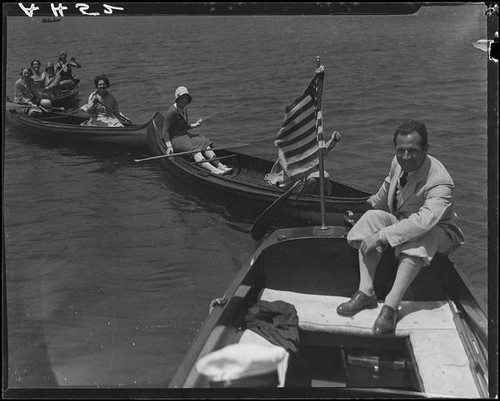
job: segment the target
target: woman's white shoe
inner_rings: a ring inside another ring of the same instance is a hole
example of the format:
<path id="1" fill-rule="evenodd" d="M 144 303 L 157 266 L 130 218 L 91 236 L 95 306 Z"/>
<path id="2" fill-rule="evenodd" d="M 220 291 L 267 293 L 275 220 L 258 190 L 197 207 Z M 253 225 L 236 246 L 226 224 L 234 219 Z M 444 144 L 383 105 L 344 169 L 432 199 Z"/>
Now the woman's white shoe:
<path id="1" fill-rule="evenodd" d="M 224 171 L 224 174 L 228 174 L 232 172 L 232 168 L 229 167 L 221 163 L 222 164 L 219 164 L 218 168 L 223 171 Z"/>

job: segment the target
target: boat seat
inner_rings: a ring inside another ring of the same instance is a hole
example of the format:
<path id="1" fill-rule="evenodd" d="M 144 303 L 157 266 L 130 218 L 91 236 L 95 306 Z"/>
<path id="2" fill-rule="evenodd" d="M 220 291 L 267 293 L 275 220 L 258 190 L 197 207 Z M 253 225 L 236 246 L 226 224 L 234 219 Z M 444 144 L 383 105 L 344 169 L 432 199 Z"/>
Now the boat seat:
<path id="1" fill-rule="evenodd" d="M 423 387 L 421 391 L 432 395 L 471 398 L 480 398 L 469 364 L 469 360 L 453 319 L 453 313 L 447 301 L 403 301 L 398 314 L 398 321 L 395 333 L 395 337 L 408 337 Z M 262 291 L 260 299 L 270 302 L 280 300 L 295 305 L 299 319 L 299 328 L 302 330 L 376 337 L 372 332 L 373 324 L 379 313 L 383 303 L 379 301 L 379 308 L 364 310 L 352 317 L 342 317 L 335 312 L 338 305 L 349 300 L 349 298 L 340 296 L 315 295 L 286 291 L 274 290 L 266 288 Z"/>

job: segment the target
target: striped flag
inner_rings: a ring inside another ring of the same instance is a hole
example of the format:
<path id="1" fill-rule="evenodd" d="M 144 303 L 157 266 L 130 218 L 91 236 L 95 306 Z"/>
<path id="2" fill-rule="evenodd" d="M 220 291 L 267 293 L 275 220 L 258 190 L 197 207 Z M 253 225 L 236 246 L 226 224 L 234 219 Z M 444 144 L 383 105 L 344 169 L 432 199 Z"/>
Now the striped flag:
<path id="1" fill-rule="evenodd" d="M 278 159 L 281 166 L 290 180 L 294 181 L 298 180 L 316 170 L 319 163 L 319 148 L 326 148 L 323 132 L 321 105 L 324 75 L 324 70 L 321 66 L 317 71 L 315 76 L 302 95 L 286 108 L 285 115 L 274 144 L 278 147 Z"/>

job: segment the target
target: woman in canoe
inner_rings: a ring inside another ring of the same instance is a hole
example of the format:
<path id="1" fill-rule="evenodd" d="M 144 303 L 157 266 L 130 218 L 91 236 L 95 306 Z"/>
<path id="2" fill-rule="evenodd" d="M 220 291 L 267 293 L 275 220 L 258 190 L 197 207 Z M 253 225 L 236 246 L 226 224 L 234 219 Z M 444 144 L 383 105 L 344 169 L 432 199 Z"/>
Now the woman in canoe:
<path id="1" fill-rule="evenodd" d="M 72 76 L 72 67 L 81 68 L 81 64 L 77 63 L 74 57 L 71 57 L 69 61 L 67 59 L 67 53 L 63 50 L 59 54 L 59 59 L 56 65 L 56 73 L 60 74 L 60 84 L 63 89 L 72 89 L 80 81 Z"/>
<path id="2" fill-rule="evenodd" d="M 37 59 L 35 59 L 31 61 L 31 68 L 32 75 L 31 77 L 34 83 L 38 90 L 42 89 L 44 85 L 44 73 L 41 69 L 41 62 Z"/>
<path id="3" fill-rule="evenodd" d="M 57 96 L 61 94 L 60 79 L 60 75 L 55 73 L 54 63 L 48 62 L 46 66 L 45 71 L 43 74 L 43 86 L 40 90 L 42 96 L 49 99 Z"/>
<path id="4" fill-rule="evenodd" d="M 88 99 L 88 103 L 82 106 L 81 109 L 90 115 L 90 119 L 84 125 L 98 126 L 119 127 L 131 124 L 131 121 L 120 112 L 117 100 L 115 98 L 108 90 L 110 83 L 108 78 L 104 75 L 95 76 L 94 83 L 97 90 L 91 93 Z"/>
<path id="5" fill-rule="evenodd" d="M 20 72 L 20 78 L 16 81 L 15 85 L 14 102 L 20 104 L 32 106 L 37 106 L 42 98 L 33 81 L 31 78 L 32 74 L 31 70 L 28 68 L 22 68 Z"/>
<path id="6" fill-rule="evenodd" d="M 216 154 L 211 149 L 212 142 L 201 135 L 192 134 L 189 129 L 198 127 L 204 122 L 200 119 L 192 124 L 188 122 L 187 107 L 192 102 L 192 97 L 185 86 L 181 86 L 176 89 L 174 96 L 175 102 L 168 109 L 165 116 L 162 135 L 167 148 L 167 154 L 171 154 L 175 152 L 193 152 L 193 157 L 196 162 L 200 162 L 200 165 L 214 174 L 220 175 L 229 173 L 233 170 L 217 160 L 210 161 L 216 158 Z"/>

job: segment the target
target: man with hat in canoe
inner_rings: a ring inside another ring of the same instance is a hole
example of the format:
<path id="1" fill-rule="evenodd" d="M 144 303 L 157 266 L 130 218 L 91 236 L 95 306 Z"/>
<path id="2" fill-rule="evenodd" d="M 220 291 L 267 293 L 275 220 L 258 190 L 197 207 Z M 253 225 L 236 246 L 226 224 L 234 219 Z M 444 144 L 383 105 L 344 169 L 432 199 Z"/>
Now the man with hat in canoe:
<path id="1" fill-rule="evenodd" d="M 42 99 L 38 105 L 33 105 L 25 109 L 25 114 L 31 117 L 37 118 L 50 116 L 53 114 L 53 110 L 51 101 L 47 99 Z"/>
<path id="2" fill-rule="evenodd" d="M 457 224 L 454 209 L 454 183 L 449 173 L 440 161 L 427 154 L 428 148 L 427 130 L 424 124 L 414 121 L 408 121 L 400 126 L 395 132 L 393 138 L 395 153 L 389 173 L 378 192 L 368 199 L 374 210 L 367 211 L 359 220 L 350 231 L 347 238 L 349 244 L 358 249 L 360 277 L 359 289 L 348 302 L 341 304 L 337 309 L 337 314 L 350 317 L 362 310 L 377 308 L 378 304 L 373 285 L 376 270 L 384 248 L 391 246 L 398 261 L 398 267 L 395 279 L 372 329 L 375 334 L 386 334 L 395 332 L 399 306 L 404 295 L 422 267 L 429 266 L 436 253 L 447 254 L 464 244 L 464 236 Z"/>

